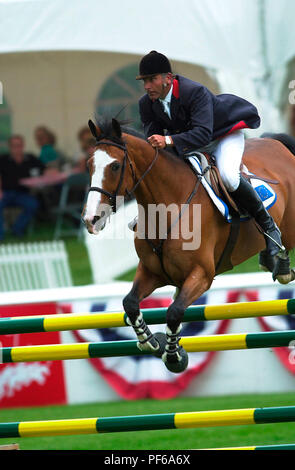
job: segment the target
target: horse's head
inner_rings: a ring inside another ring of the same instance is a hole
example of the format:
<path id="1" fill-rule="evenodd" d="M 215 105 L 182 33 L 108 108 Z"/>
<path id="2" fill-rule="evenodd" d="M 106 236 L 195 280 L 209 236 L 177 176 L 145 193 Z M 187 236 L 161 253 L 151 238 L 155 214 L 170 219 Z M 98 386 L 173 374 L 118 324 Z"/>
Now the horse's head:
<path id="1" fill-rule="evenodd" d="M 97 126 L 91 121 L 87 122 L 91 131 L 96 140 L 96 145 L 94 155 L 87 161 L 91 179 L 91 184 L 86 204 L 83 210 L 82 216 L 89 233 L 94 234 L 98 234 L 105 226 L 107 219 L 118 208 L 118 196 L 121 196 L 119 204 L 123 202 L 128 187 L 132 186 L 132 174 L 133 170 L 132 165 L 128 157 L 126 144 L 122 138 L 122 133 L 120 125 L 115 118 L 101 126 Z M 130 166 L 132 171 L 125 171 Z"/>

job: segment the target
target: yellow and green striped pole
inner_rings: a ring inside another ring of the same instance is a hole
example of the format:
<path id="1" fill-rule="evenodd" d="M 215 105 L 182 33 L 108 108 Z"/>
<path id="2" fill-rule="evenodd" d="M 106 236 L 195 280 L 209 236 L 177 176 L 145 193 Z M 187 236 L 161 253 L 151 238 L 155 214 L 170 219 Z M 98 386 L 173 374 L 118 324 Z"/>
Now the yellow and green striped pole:
<path id="1" fill-rule="evenodd" d="M 85 358 L 131 356 L 147 354 L 152 354 L 149 352 L 144 352 L 138 349 L 136 340 L 128 340 L 124 341 L 114 341 L 104 342 L 59 344 L 36 346 L 5 347 L 0 349 L 0 357 L 3 363 L 40 361 L 55 360 L 81 359 Z M 251 349 L 260 348 L 289 346 L 290 342 L 295 340 L 295 330 L 286 330 L 288 331 L 254 333 L 248 334 L 231 334 L 189 337 L 182 337 L 179 342 L 187 352 L 197 352 L 227 350 Z"/>
<path id="2" fill-rule="evenodd" d="M 95 328 L 93 329 L 128 326 L 125 312 L 120 312 L 108 313 L 104 312 L 102 313 L 88 313 L 36 316 L 3 318 L 0 319 L 0 334 L 8 334 L 37 332 L 60 331 Z M 231 303 L 220 305 L 213 305 L 191 306 L 187 308 L 184 315 L 183 322 L 202 321 L 243 318 L 266 316 L 295 314 L 295 299 L 290 299 L 286 300 L 280 300 L 249 302 L 235 303 Z M 143 315 L 147 324 L 161 324 L 166 323 L 166 316 L 167 308 L 151 308 L 142 310 Z"/>
<path id="3" fill-rule="evenodd" d="M 106 433 L 117 432 L 174 429 L 196 428 L 222 426 L 259 424 L 285 422 L 295 422 L 295 406 L 288 406 L 284 407 L 259 408 L 207 411 L 162 414 L 115 417 L 92 418 L 43 421 L 0 423 L 0 438 L 49 436 L 79 434 Z"/>
<path id="4" fill-rule="evenodd" d="M 254 451 L 261 450 L 295 450 L 295 444 L 282 444 L 280 445 L 272 445 L 252 446 L 237 447 L 217 448 L 197 449 L 198 450 L 207 450 L 211 451 L 211 450 L 215 451 L 224 450 L 256 450 Z"/>

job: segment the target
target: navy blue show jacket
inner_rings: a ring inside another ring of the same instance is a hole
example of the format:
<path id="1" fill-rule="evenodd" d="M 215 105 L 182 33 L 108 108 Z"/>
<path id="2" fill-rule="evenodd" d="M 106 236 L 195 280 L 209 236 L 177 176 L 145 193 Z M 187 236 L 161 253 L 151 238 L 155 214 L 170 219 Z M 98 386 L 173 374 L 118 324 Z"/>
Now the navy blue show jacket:
<path id="1" fill-rule="evenodd" d="M 139 101 L 139 108 L 141 120 L 144 128 L 145 138 L 155 134 L 172 136 L 176 152 L 180 155 L 202 148 L 214 140 L 225 136 L 239 129 L 248 128 L 259 128 L 261 119 L 255 106 L 243 98 L 230 94 L 215 95 L 203 85 L 181 76 L 177 75 L 173 82 L 173 88 L 170 107 L 171 119 L 165 112 L 159 100 L 151 100 L 146 93 Z"/>

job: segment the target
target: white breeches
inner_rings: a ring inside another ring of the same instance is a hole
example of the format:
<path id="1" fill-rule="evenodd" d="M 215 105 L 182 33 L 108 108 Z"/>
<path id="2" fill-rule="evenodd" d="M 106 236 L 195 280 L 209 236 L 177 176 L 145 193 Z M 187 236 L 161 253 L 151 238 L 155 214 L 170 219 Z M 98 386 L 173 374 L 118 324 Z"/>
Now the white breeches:
<path id="1" fill-rule="evenodd" d="M 215 157 L 217 166 L 219 170 L 221 178 L 223 182 L 226 187 L 230 192 L 234 191 L 238 188 L 240 181 L 240 167 L 245 145 L 244 138 L 244 134 L 242 130 L 239 130 L 221 139 L 220 140 L 214 152 Z"/>

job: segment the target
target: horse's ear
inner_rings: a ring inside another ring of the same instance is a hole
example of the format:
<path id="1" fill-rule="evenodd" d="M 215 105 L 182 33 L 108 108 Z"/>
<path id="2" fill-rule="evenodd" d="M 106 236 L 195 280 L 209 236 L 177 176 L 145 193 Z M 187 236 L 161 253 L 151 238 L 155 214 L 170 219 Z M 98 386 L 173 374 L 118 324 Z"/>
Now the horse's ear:
<path id="1" fill-rule="evenodd" d="M 114 117 L 112 120 L 112 128 L 114 133 L 116 137 L 121 138 L 122 133 L 120 124 Z"/>
<path id="2" fill-rule="evenodd" d="M 88 123 L 88 125 L 92 134 L 97 141 L 98 138 L 98 130 L 96 126 L 95 125 L 92 120 L 89 120 Z"/>

